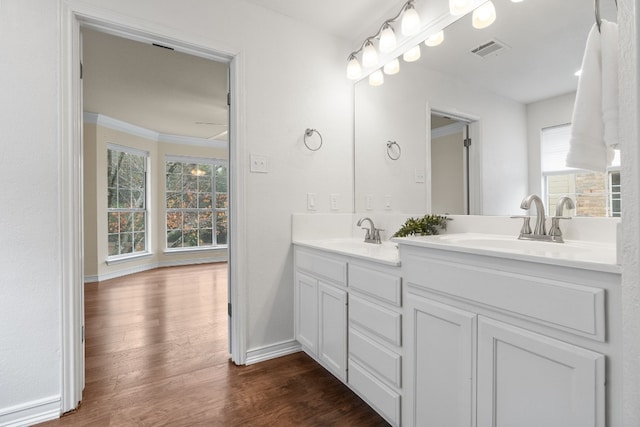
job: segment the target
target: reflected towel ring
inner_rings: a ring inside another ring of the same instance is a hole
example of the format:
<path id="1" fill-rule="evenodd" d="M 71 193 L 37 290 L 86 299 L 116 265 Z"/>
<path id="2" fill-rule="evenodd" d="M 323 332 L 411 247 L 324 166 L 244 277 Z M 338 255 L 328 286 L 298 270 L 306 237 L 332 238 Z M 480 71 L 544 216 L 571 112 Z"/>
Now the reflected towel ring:
<path id="1" fill-rule="evenodd" d="M 317 151 L 322 147 L 323 141 L 323 140 L 322 136 L 319 131 L 315 129 L 307 128 L 305 131 L 303 139 L 304 141 L 305 146 L 311 151 Z M 315 148 L 310 147 L 308 143 L 307 138 L 313 136 L 314 132 L 315 133 L 319 136 L 320 140 L 320 144 Z"/>
<path id="2" fill-rule="evenodd" d="M 400 158 L 401 154 L 401 148 L 397 142 L 389 140 L 386 145 L 387 145 L 387 153 L 388 157 L 392 160 L 397 160 Z M 392 155 L 392 149 L 393 145 L 397 147 L 397 155 L 395 156 Z"/>

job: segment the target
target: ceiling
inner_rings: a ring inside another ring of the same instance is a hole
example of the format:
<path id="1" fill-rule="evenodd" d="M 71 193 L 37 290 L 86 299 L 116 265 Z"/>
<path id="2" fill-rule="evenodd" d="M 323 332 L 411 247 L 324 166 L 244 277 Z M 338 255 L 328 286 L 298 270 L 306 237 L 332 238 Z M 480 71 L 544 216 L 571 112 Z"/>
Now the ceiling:
<path id="1" fill-rule="evenodd" d="M 437 48 L 424 48 L 420 64 L 485 88 L 524 104 L 576 90 L 577 80 L 572 74 L 579 68 L 587 34 L 594 21 L 593 2 L 584 0 L 525 0 L 518 4 L 508 0 L 494 0 L 498 17 L 493 25 L 483 30 L 474 30 L 467 15 L 445 30 L 445 42 Z M 179 52 L 83 28 L 84 80 L 84 110 L 99 113 L 161 133 L 209 139 L 226 140 L 227 110 L 226 102 L 228 65 Z M 358 47 L 369 31 L 376 31 L 383 21 L 395 15 L 404 2 L 384 0 L 326 0 L 322 2 L 307 0 L 245 0 L 261 7 L 280 13 L 346 40 L 353 47 Z M 491 55 L 481 59 L 468 53 L 472 49 L 495 38 L 510 47 L 497 55 Z M 602 0 L 602 17 L 615 21 L 614 0 Z M 446 0 L 415 0 L 419 3 Z M 401 78 L 401 72 L 389 78 Z"/>

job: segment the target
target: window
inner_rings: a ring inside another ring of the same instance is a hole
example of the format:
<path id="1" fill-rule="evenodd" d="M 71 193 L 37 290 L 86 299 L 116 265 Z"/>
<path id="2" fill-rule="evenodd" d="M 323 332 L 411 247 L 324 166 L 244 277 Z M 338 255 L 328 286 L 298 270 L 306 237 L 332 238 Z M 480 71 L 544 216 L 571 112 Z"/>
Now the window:
<path id="1" fill-rule="evenodd" d="M 168 249 L 179 249 L 209 247 L 213 247 L 227 244 L 228 214 L 227 179 L 227 167 L 225 161 L 212 159 L 172 157 L 167 156 L 166 163 L 166 243 Z"/>
<path id="2" fill-rule="evenodd" d="M 107 186 L 108 244 L 108 257 L 124 257 L 147 252 L 147 196 L 146 192 L 147 182 L 147 165 L 148 153 L 125 147 L 109 145 L 108 150 Z"/>
<path id="3" fill-rule="evenodd" d="M 541 140 L 541 159 L 544 199 L 550 215 L 555 213 L 555 208 L 559 198 L 566 195 L 570 197 L 575 201 L 576 207 L 575 216 L 608 217 L 621 215 L 620 159 L 618 149 L 611 166 L 606 172 L 602 173 L 570 168 L 565 165 L 566 156 L 568 152 L 571 129 L 571 125 L 563 125 L 554 127 L 542 129 Z"/>

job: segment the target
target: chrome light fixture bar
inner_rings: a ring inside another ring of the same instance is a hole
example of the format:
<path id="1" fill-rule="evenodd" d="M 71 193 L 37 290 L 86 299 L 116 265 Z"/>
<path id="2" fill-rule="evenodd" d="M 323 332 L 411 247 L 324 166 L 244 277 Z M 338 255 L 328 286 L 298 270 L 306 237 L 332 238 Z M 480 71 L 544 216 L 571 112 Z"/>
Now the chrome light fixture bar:
<path id="1" fill-rule="evenodd" d="M 362 67 L 368 68 L 376 65 L 378 60 L 378 55 L 372 40 L 379 39 L 379 52 L 386 53 L 391 52 L 396 48 L 397 44 L 396 34 L 394 29 L 391 24 L 396 23 L 402 15 L 401 28 L 403 36 L 414 36 L 420 29 L 420 18 L 414 7 L 414 0 L 408 0 L 402 7 L 398 14 L 392 18 L 385 21 L 381 26 L 377 33 L 365 39 L 365 40 L 359 49 L 348 55 L 347 77 L 352 80 L 356 80 L 362 77 Z M 357 55 L 362 52 L 362 66 L 360 65 Z M 376 78 L 376 83 L 380 80 Z"/>

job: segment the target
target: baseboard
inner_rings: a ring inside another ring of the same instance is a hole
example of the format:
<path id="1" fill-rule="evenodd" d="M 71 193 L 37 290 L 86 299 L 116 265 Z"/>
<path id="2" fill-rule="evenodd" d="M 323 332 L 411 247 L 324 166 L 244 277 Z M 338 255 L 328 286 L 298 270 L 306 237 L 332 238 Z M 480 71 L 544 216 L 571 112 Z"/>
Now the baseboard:
<path id="1" fill-rule="evenodd" d="M 301 351 L 302 347 L 296 340 L 290 340 L 279 343 L 254 349 L 247 351 L 246 364 L 248 365 L 257 363 L 295 353 Z"/>
<path id="2" fill-rule="evenodd" d="M 0 427 L 18 427 L 29 426 L 43 422 L 59 418 L 61 414 L 61 400 L 60 396 L 52 396 L 52 397 L 41 399 L 7 408 L 0 409 Z"/>
<path id="3" fill-rule="evenodd" d="M 227 262 L 227 257 L 226 254 L 217 258 L 206 258 L 191 260 L 180 260 L 166 261 L 146 264 L 122 270 L 107 273 L 100 275 L 89 275 L 84 277 L 84 283 L 90 283 L 99 282 L 116 278 L 132 274 L 146 271 L 161 267 L 167 267 L 191 265 L 220 262 Z"/>

